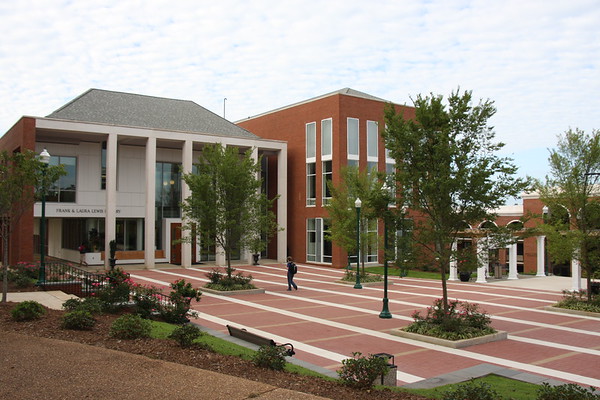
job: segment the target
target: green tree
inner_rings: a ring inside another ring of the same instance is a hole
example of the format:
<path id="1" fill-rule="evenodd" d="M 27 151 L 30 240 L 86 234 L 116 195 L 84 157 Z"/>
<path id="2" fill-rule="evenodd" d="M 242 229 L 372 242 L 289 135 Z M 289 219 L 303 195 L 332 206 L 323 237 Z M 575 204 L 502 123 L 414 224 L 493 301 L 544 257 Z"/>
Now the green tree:
<path id="1" fill-rule="evenodd" d="M 187 221 L 187 228 L 193 231 L 195 227 L 202 232 L 207 244 L 220 246 L 225 252 L 227 263 L 227 274 L 230 279 L 232 274 L 231 261 L 233 250 L 256 246 L 256 238 L 262 236 L 266 240 L 277 231 L 276 215 L 271 211 L 274 200 L 269 200 L 265 194 L 260 192 L 261 182 L 259 177 L 260 165 L 251 158 L 251 149 L 241 155 L 237 147 L 224 147 L 220 144 L 205 145 L 197 167 L 197 173 L 184 174 L 183 179 L 193 193 L 182 204 L 183 213 Z"/>
<path id="2" fill-rule="evenodd" d="M 497 112 L 491 100 L 485 100 L 473 106 L 471 90 L 460 94 L 457 90 L 449 95 L 447 107 L 441 95 L 417 96 L 413 101 L 416 115 L 414 119 L 404 118 L 390 103 L 385 111 L 386 128 L 383 135 L 386 145 L 396 162 L 396 179 L 399 195 L 403 197 L 405 204 L 417 215 L 413 222 L 413 243 L 429 253 L 429 259 L 434 260 L 441 274 L 444 306 L 448 304 L 446 276 L 453 255 L 452 246 L 466 225 L 486 220 L 494 220 L 495 216 L 490 211 L 502 205 L 508 197 L 517 195 L 528 186 L 528 179 L 514 177 L 517 169 L 510 158 L 495 155 L 505 144 L 494 141 L 495 133 L 487 121 Z"/>
<path id="3" fill-rule="evenodd" d="M 341 182 L 338 186 L 328 182 L 332 197 L 326 207 L 330 220 L 329 238 L 337 245 L 344 249 L 349 254 L 356 254 L 356 248 L 357 214 L 355 206 L 355 199 L 360 198 L 362 202 L 360 216 L 361 231 L 360 235 L 361 249 L 360 254 L 363 255 L 361 261 L 364 275 L 364 256 L 367 251 L 368 246 L 377 244 L 378 236 L 373 232 L 368 233 L 366 228 L 368 224 L 376 223 L 377 219 L 383 218 L 388 203 L 393 200 L 389 195 L 389 191 L 384 189 L 385 185 L 385 176 L 374 172 L 360 171 L 355 167 L 341 168 Z"/>
<path id="4" fill-rule="evenodd" d="M 568 262 L 572 259 L 579 260 L 587 278 L 588 301 L 591 301 L 591 281 L 594 271 L 594 265 L 597 265 L 600 241 L 597 233 L 600 226 L 600 202 L 597 193 L 600 168 L 600 131 L 593 130 L 591 136 L 578 129 L 570 129 L 558 138 L 557 148 L 550 151 L 549 159 L 550 173 L 543 182 L 538 181 L 536 187 L 542 201 L 548 206 L 551 213 L 545 224 L 540 227 L 548 238 L 548 250 L 550 258 L 556 262 Z"/>
<path id="5" fill-rule="evenodd" d="M 30 211 L 35 201 L 39 200 L 42 192 L 47 193 L 48 189 L 60 176 L 65 174 L 63 166 L 47 166 L 40 161 L 34 152 L 28 150 L 23 152 L 15 153 L 4 151 L 0 152 L 0 231 L 3 259 L 3 278 L 2 299 L 3 303 L 7 301 L 8 281 L 9 247 L 10 237 L 20 218 L 25 212 Z"/>

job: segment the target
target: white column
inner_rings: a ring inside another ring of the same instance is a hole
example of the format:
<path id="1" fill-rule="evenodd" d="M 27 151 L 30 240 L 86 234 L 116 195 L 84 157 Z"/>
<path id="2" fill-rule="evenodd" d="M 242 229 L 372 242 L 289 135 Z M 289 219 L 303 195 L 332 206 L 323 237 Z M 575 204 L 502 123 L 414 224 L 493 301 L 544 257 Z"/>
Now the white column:
<path id="1" fill-rule="evenodd" d="M 476 251 L 478 268 L 477 269 L 477 278 L 476 283 L 487 283 L 486 276 L 487 268 L 489 264 L 489 256 L 488 243 L 487 238 L 480 238 L 476 243 Z"/>
<path id="2" fill-rule="evenodd" d="M 252 252 L 250 248 L 244 248 L 246 249 L 242 249 L 241 259 L 246 261 L 249 264 L 253 264 L 253 259 Z M 253 146 L 251 154 L 251 158 L 254 163 L 258 163 L 258 148 Z M 260 179 L 261 178 L 260 173 L 260 169 L 257 173 L 256 179 Z M 261 190 L 260 187 L 256 190 L 260 193 Z"/>
<path id="3" fill-rule="evenodd" d="M 578 258 L 579 254 L 579 250 L 577 250 L 577 252 L 576 257 L 573 257 L 571 263 L 572 288 L 571 290 L 574 291 L 579 291 L 582 289 L 581 280 L 581 267 L 580 262 Z"/>
<path id="4" fill-rule="evenodd" d="M 512 280 L 519 279 L 518 277 L 517 266 L 517 243 L 512 243 L 514 244 L 509 245 L 509 271 L 508 278 L 506 279 Z"/>
<path id="5" fill-rule="evenodd" d="M 279 196 L 277 203 L 277 222 L 279 227 L 284 229 L 277 231 L 277 261 L 280 263 L 285 263 L 287 256 L 287 209 L 288 199 L 287 201 L 288 161 L 287 148 L 285 148 L 277 153 L 277 192 Z"/>
<path id="6" fill-rule="evenodd" d="M 183 173 L 187 174 L 192 172 L 193 154 L 193 142 L 190 140 L 185 140 L 182 153 L 182 161 Z M 182 267 L 187 268 L 191 267 L 192 263 L 192 245 L 190 240 L 184 240 L 181 245 L 181 257 Z M 182 202 L 191 195 L 191 191 L 187 184 L 182 180 Z M 191 239 L 191 231 L 188 229 L 182 229 L 182 238 Z M 182 216 L 183 225 L 185 225 L 187 221 L 185 219 L 183 214 Z"/>
<path id="7" fill-rule="evenodd" d="M 458 280 L 457 273 L 457 266 L 456 253 L 458 244 L 456 240 L 452 243 L 452 247 L 453 257 L 450 262 L 450 267 L 448 281 L 456 281 Z"/>
<path id="8" fill-rule="evenodd" d="M 146 202 L 145 217 L 145 249 L 144 256 L 146 268 L 150 269 L 155 268 L 155 202 L 156 148 L 156 137 L 149 137 L 146 144 L 145 183 L 146 196 L 145 197 Z"/>
<path id="9" fill-rule="evenodd" d="M 106 205 L 105 228 L 105 256 L 104 263 L 105 267 L 109 267 L 109 242 L 112 240 L 116 240 L 116 211 L 117 189 L 117 162 L 118 140 L 118 134 L 109 134 L 107 139 L 106 160 Z"/>
<path id="10" fill-rule="evenodd" d="M 545 236 L 538 236 L 536 237 L 537 243 L 537 272 L 536 276 L 546 276 L 545 271 Z"/>

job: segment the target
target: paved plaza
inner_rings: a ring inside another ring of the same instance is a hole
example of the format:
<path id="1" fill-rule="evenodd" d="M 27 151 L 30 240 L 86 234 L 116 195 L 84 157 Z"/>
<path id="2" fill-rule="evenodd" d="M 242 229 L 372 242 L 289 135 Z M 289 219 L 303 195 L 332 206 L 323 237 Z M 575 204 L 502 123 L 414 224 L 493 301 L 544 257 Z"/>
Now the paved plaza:
<path id="1" fill-rule="evenodd" d="M 236 266 L 236 272 L 253 275 L 255 286 L 266 289 L 264 293 L 230 296 L 203 293 L 201 301 L 192 307 L 199 313 L 194 322 L 223 336 L 227 335 L 226 325 L 232 325 L 272 339 L 279 343 L 292 343 L 296 351 L 295 360 L 334 376 L 343 359 L 350 358 L 355 351 L 366 354 L 388 353 L 393 355 L 397 369 L 397 384 L 419 387 L 458 381 L 492 372 L 536 383 L 560 381 L 600 387 L 600 318 L 560 313 L 544 309 L 562 298 L 562 289 L 570 289 L 572 279 L 557 277 L 524 277 L 516 281 L 491 281 L 487 284 L 448 282 L 449 298 L 478 303 L 483 311 L 490 313 L 495 329 L 508 332 L 508 340 L 455 349 L 394 336 L 390 332 L 407 325 L 412 321 L 411 314 L 416 310 L 424 310 L 441 296 L 441 283 L 433 280 L 392 277 L 389 289 L 389 307 L 393 319 L 378 318 L 382 308 L 383 284 L 355 289 L 350 285 L 339 282 L 345 271 L 323 267 L 300 265 L 295 280 L 299 287 L 297 291 L 287 291 L 285 264 L 269 264 L 256 266 Z M 199 266 L 185 269 L 171 268 L 129 271 L 136 282 L 160 287 L 182 278 L 196 286 L 209 282 L 205 275 L 215 266 Z"/>

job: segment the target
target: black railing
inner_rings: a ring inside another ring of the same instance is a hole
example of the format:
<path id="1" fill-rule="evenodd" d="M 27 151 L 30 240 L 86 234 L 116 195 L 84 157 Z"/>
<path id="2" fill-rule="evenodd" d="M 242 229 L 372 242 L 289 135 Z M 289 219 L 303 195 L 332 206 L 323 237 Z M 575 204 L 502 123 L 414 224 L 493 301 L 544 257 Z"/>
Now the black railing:
<path id="1" fill-rule="evenodd" d="M 79 297 L 87 297 L 92 295 L 98 286 L 102 284 L 106 279 L 106 275 L 101 273 L 93 273 L 77 268 L 72 265 L 61 262 L 45 262 L 45 279 L 38 284 L 46 291 L 53 290 L 60 290 L 66 293 L 75 295 Z"/>

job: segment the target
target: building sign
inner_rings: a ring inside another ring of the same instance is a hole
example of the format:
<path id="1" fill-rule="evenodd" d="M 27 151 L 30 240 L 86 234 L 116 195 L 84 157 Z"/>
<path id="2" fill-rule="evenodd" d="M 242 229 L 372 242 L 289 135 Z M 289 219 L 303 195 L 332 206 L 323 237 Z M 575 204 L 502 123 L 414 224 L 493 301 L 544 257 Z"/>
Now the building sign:
<path id="1" fill-rule="evenodd" d="M 106 207 L 100 206 L 81 206 L 73 205 L 71 206 L 63 204 L 50 204 L 46 203 L 46 217 L 84 218 L 102 218 L 106 217 Z M 39 202 L 34 205 L 34 216 L 38 217 L 42 215 L 42 208 Z M 118 208 L 114 211 L 118 216 L 122 214 L 122 210 Z"/>

